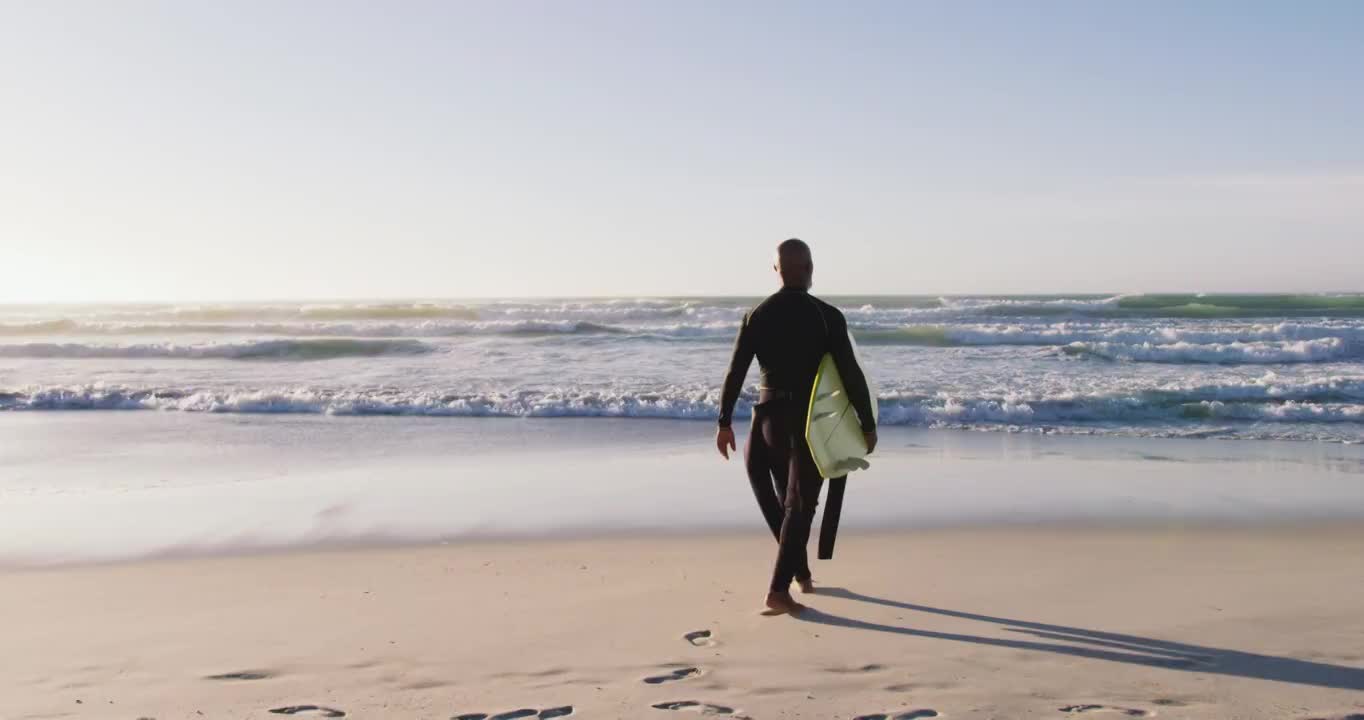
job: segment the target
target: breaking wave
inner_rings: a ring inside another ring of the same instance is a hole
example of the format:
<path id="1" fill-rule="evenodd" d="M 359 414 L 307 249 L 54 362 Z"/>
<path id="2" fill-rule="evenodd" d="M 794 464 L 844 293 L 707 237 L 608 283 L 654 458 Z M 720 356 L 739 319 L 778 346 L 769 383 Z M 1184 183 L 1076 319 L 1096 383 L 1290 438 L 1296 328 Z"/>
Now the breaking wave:
<path id="1" fill-rule="evenodd" d="M 719 375 L 740 320 L 757 298 L 666 298 L 288 303 L 209 305 L 0 306 L 0 410 L 139 409 L 186 412 L 503 417 L 640 417 L 714 419 Z M 1343 295 L 1140 295 L 827 298 L 842 308 L 878 386 L 884 423 L 1046 432 L 1203 433 L 1243 438 L 1273 427 L 1272 437 L 1314 437 L 1364 443 L 1364 294 Z"/>
<path id="2" fill-rule="evenodd" d="M 66 320 L 23 323 L 0 323 L 0 336 L 23 337 L 54 336 L 122 336 L 249 335 L 300 337 L 380 337 L 391 338 L 414 337 L 456 337 L 472 335 L 606 335 L 680 337 L 732 336 L 733 327 L 727 323 L 711 324 L 675 324 L 651 326 L 612 325 L 580 320 L 524 319 L 519 320 L 461 321 L 427 321 L 400 323 L 375 322 L 233 323 L 96 322 Z"/>
<path id="3" fill-rule="evenodd" d="M 1337 321 L 1260 323 L 1136 324 L 1128 322 L 1092 322 L 933 324 L 890 325 L 876 321 L 852 322 L 857 341 L 871 345 L 937 347 L 1042 346 L 1059 347 L 1069 355 L 1139 362 L 1180 363 L 1290 363 L 1336 361 L 1364 356 L 1364 325 Z M 548 336 L 575 337 L 610 336 L 621 340 L 648 339 L 714 342 L 730 342 L 737 325 L 729 320 L 704 320 L 641 324 L 614 324 L 568 319 L 525 318 L 478 321 L 462 320 L 426 320 L 411 322 L 325 322 L 188 323 L 60 320 L 0 323 L 0 336 L 20 338 L 232 336 L 294 338 L 300 343 L 320 343 L 325 338 L 345 338 L 363 342 L 363 338 L 454 338 L 476 336 L 537 337 Z M 63 356 L 118 356 L 120 352 L 98 343 L 81 355 L 80 343 L 30 343 L 0 347 L 0 354 Z M 132 354 L 155 355 L 151 347 L 192 347 L 196 345 L 156 343 L 130 346 Z M 179 357 L 214 357 L 178 348 Z"/>
<path id="4" fill-rule="evenodd" d="M 1061 349 L 1068 355 L 1096 357 L 1111 360 L 1142 362 L 1185 364 L 1283 364 L 1340 361 L 1356 355 L 1359 350 L 1334 337 L 1314 340 L 1271 342 L 1196 343 L 1182 342 L 1161 345 L 1148 343 L 1136 344 L 1123 344 L 1108 342 L 1072 342 Z"/>
<path id="5" fill-rule="evenodd" d="M 11 319 L 35 321 L 105 321 L 139 323 L 222 323 L 335 321 L 512 320 L 579 320 L 611 324 L 645 322 L 734 320 L 759 300 L 756 296 L 727 298 L 697 298 L 383 302 L 367 303 L 262 303 L 206 305 L 88 305 L 0 307 L 0 315 Z M 1364 294 L 1141 294 L 1104 296 L 831 296 L 824 298 L 843 308 L 851 320 L 894 322 L 966 321 L 996 318 L 1158 319 L 1279 318 L 1364 318 Z"/>
<path id="6" fill-rule="evenodd" d="M 222 389 L 93 385 L 22 387 L 0 391 L 0 410 L 19 411 L 65 410 L 152 410 L 215 413 L 277 413 L 473 417 L 609 417 L 714 420 L 719 409 L 715 390 L 702 387 L 674 387 L 658 392 L 574 388 L 493 392 L 452 392 L 374 388 L 346 389 L 299 387 Z M 1060 392 L 1048 395 L 956 396 L 945 394 L 888 393 L 879 398 L 882 424 L 937 427 L 994 426 L 1010 429 L 1043 429 L 1059 424 L 1088 426 L 1144 434 L 1143 428 L 1172 425 L 1205 426 L 1210 420 L 1235 424 L 1292 423 L 1301 425 L 1364 424 L 1364 377 L 1333 376 L 1307 381 L 1284 381 L 1271 373 L 1253 381 L 1186 387 L 1155 387 L 1137 391 L 1083 394 Z M 737 415 L 746 415 L 753 396 L 747 393 Z"/>
<path id="7" fill-rule="evenodd" d="M 198 344 L 150 343 L 144 344 L 32 343 L 0 345 L 0 357 L 21 358 L 165 358 L 253 360 L 320 360 L 351 357 L 369 357 L 385 355 L 415 355 L 433 351 L 434 347 L 414 340 L 377 340 L 334 338 L 268 340 Z"/>

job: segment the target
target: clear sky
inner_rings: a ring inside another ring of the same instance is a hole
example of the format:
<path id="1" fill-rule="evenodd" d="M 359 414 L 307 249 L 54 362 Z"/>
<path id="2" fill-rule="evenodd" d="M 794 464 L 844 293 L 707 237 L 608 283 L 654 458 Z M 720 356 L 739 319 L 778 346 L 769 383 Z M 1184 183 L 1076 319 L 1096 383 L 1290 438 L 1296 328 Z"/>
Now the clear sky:
<path id="1" fill-rule="evenodd" d="M 770 250 L 786 236 L 805 237 L 815 248 L 818 292 L 894 293 L 1364 290 L 1364 2 L 760 2 L 696 1 L 398 2 L 0 0 L 0 302 L 571 295 L 756 294 L 770 287 Z"/>

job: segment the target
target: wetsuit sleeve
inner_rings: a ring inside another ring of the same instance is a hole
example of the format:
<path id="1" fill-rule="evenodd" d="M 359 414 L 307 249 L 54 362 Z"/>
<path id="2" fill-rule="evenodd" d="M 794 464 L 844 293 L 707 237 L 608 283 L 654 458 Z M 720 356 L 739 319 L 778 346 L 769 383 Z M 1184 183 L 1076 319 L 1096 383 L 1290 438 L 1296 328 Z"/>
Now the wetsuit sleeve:
<path id="1" fill-rule="evenodd" d="M 719 418 L 718 423 L 721 428 L 731 427 L 732 414 L 755 353 L 753 337 L 749 322 L 750 318 L 747 313 L 743 319 L 736 339 L 730 364 L 723 385 Z"/>
<path id="2" fill-rule="evenodd" d="M 876 430 L 876 422 L 872 410 L 872 404 L 876 399 L 871 397 L 865 376 L 857 361 L 852 348 L 845 319 L 841 312 L 833 311 L 834 321 L 831 325 L 831 352 L 849 398 L 856 411 L 864 433 Z"/>

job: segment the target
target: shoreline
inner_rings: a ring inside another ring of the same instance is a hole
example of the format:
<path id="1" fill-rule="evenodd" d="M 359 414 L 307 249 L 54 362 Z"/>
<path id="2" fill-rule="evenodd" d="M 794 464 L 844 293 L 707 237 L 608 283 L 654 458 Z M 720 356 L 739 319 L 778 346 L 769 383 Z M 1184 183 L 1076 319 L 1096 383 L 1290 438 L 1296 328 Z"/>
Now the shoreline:
<path id="1" fill-rule="evenodd" d="M 687 421 L 551 420 L 480 421 L 140 414 L 111 421 L 87 415 L 0 417 L 0 431 L 12 441 L 0 447 L 0 565 L 107 562 L 170 554 L 239 554 L 293 547 L 427 544 L 444 540 L 699 535 L 751 530 L 759 523 L 741 460 L 715 456 L 708 426 Z M 1022 526 L 1274 525 L 1364 520 L 1364 446 L 1028 436 L 887 428 L 870 470 L 852 475 L 841 530 L 846 533 L 919 528 Z"/>
<path id="2" fill-rule="evenodd" d="M 27 562 L 0 558 L 0 577 L 33 573 L 52 573 L 155 564 L 308 556 L 341 556 L 353 554 L 427 552 L 453 548 L 514 547 L 528 550 L 566 544 L 717 542 L 750 543 L 770 536 L 754 524 L 707 528 L 619 529 L 491 534 L 471 534 L 423 539 L 396 537 L 345 538 L 276 545 L 174 548 L 135 556 Z M 1273 520 L 1197 520 L 1161 521 L 1142 519 L 1123 521 L 1093 520 L 1062 522 L 1040 520 L 955 523 L 910 527 L 896 526 L 839 528 L 838 548 L 849 542 L 866 542 L 888 537 L 936 538 L 960 533 L 984 536 L 1006 535 L 1024 539 L 1070 533 L 1104 536 L 1189 534 L 1205 533 L 1211 535 L 1325 533 L 1364 533 L 1364 520 L 1345 518 L 1309 519 L 1296 518 Z M 818 516 L 811 535 L 810 551 L 813 558 L 819 527 Z"/>
<path id="3" fill-rule="evenodd" d="M 397 410 L 382 412 L 353 412 L 329 409 L 309 410 L 219 410 L 212 407 L 185 409 L 152 406 L 111 408 L 74 406 L 59 408 L 28 408 L 0 407 L 0 417 L 41 417 L 57 422 L 72 416 L 155 416 L 162 415 L 213 418 L 233 418 L 242 423 L 275 421 L 452 423 L 469 422 L 513 424 L 549 422 L 565 423 L 582 422 L 608 423 L 677 424 L 714 430 L 716 419 L 713 415 L 689 416 L 572 413 L 520 414 L 438 414 L 408 413 Z M 878 426 L 878 430 L 914 434 L 959 434 L 1043 439 L 1106 440 L 1117 442 L 1180 441 L 1253 445 L 1263 443 L 1351 448 L 1361 447 L 1360 439 L 1337 436 L 1308 437 L 1268 433 L 1258 434 L 1237 434 L 1235 425 L 1244 423 L 1227 419 L 1221 427 L 1180 427 L 1172 422 L 1152 427 L 1165 428 L 1157 432 L 1135 432 L 1115 421 L 1065 424 L 1023 425 L 999 421 L 961 422 L 887 422 Z M 747 426 L 751 418 L 751 402 L 741 399 L 734 413 L 735 427 Z M 1348 420 L 1334 424 L 1349 425 Z"/>

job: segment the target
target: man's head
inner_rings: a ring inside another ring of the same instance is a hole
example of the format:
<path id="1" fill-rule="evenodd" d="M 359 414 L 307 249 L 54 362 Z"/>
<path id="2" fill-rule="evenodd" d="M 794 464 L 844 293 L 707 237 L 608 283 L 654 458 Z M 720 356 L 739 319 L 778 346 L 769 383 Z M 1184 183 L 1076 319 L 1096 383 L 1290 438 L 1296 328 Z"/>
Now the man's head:
<path id="1" fill-rule="evenodd" d="M 776 260 L 774 268 L 781 277 L 783 286 L 807 290 L 812 287 L 813 263 L 810 248 L 806 243 L 798 239 L 792 238 L 783 242 L 778 246 Z"/>

